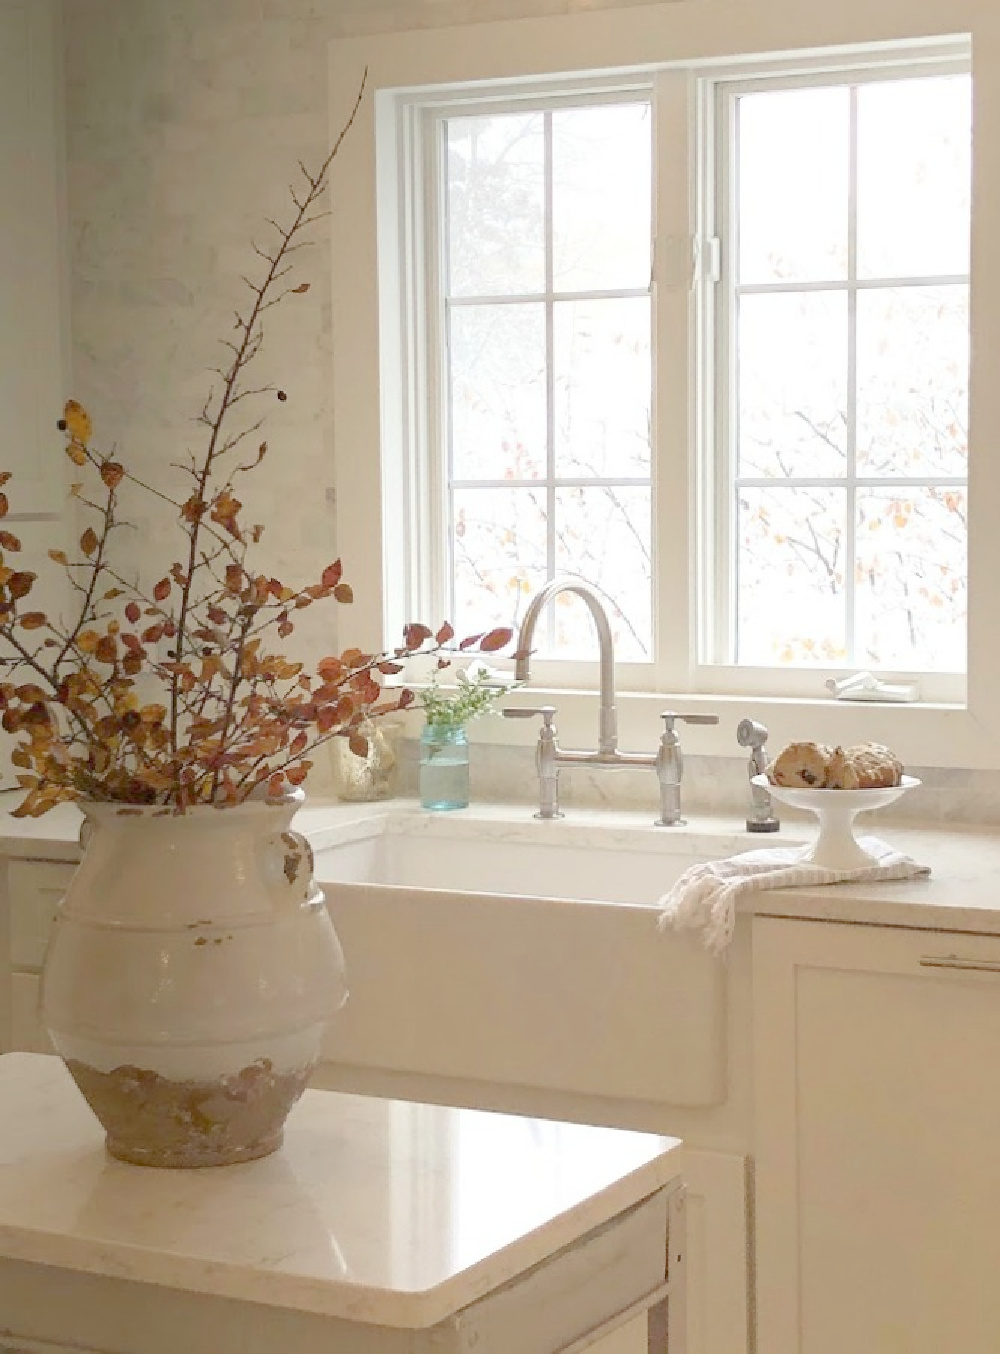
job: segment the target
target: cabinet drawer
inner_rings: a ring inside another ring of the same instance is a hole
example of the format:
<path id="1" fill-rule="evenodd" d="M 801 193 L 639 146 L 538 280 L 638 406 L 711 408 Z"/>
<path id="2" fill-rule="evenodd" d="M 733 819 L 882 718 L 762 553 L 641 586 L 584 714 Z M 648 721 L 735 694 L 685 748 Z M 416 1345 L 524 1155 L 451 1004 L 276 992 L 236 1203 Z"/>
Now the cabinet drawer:
<path id="1" fill-rule="evenodd" d="M 40 982 L 39 977 L 29 974 L 16 973 L 11 976 L 11 1050 L 20 1052 L 53 1053 L 55 1050 L 40 1025 L 38 1009 Z"/>
<path id="2" fill-rule="evenodd" d="M 33 970 L 40 969 L 55 913 L 76 868 L 70 863 L 12 860 L 8 866 L 8 881 L 10 913 L 11 962 L 12 967 Z"/>

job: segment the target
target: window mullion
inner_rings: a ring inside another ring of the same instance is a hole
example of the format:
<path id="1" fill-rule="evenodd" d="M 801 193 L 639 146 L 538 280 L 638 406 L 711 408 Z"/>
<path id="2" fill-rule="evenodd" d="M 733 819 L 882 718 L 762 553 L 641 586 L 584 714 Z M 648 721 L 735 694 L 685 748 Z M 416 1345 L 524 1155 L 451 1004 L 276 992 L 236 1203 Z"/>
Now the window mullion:
<path id="1" fill-rule="evenodd" d="M 421 162 L 424 234 L 419 248 L 417 296 L 425 312 L 426 343 L 415 342 L 413 365 L 416 378 L 410 398 L 414 408 L 414 426 L 417 433 L 411 472 L 417 483 L 417 500 L 423 507 L 413 534 L 419 545 L 411 568 L 414 574 L 410 615 L 448 616 L 452 613 L 451 506 L 451 421 L 449 417 L 448 362 L 450 320 L 447 303 L 448 267 L 445 247 L 448 217 L 444 168 L 444 119 L 429 114 L 424 120 Z M 421 330 L 415 322 L 409 328 L 415 337 Z M 422 402 L 425 408 L 422 418 L 416 411 Z M 434 452 L 438 446 L 444 449 L 443 458 Z"/>
<path id="2" fill-rule="evenodd" d="M 546 402 L 546 579 L 554 578 L 556 570 L 555 528 L 556 524 L 555 463 L 555 408 L 553 262 L 553 123 L 551 110 L 546 110 L 543 119 L 543 203 Z M 548 606 L 546 615 L 547 645 L 550 651 L 555 649 L 555 617 L 553 608 Z"/>
<path id="3" fill-rule="evenodd" d="M 654 646 L 657 689 L 682 691 L 688 687 L 697 638 L 693 623 L 695 592 L 694 580 L 698 530 L 689 509 L 696 480 L 692 441 L 696 421 L 693 388 L 694 362 L 691 346 L 696 334 L 692 313 L 696 295 L 694 231 L 698 225 L 694 192 L 697 180 L 691 158 L 696 152 L 691 124 L 692 94 L 689 77 L 681 71 L 660 72 L 654 85 L 653 178 L 654 260 L 652 295 L 653 356 L 652 391 L 653 563 Z"/>
<path id="4" fill-rule="evenodd" d="M 843 563 L 844 574 L 845 646 L 850 662 L 856 662 L 856 631 L 857 467 L 857 331 L 858 271 L 857 248 L 858 168 L 858 86 L 852 84 L 850 91 L 847 203 L 847 268 L 848 286 L 847 299 L 846 474 L 845 529 Z"/>

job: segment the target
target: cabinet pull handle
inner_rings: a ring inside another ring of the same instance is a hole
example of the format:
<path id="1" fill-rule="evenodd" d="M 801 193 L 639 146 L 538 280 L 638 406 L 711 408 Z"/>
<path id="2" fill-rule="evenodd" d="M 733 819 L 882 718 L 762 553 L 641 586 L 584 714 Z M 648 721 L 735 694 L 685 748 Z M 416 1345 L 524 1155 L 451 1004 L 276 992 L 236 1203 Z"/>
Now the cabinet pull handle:
<path id="1" fill-rule="evenodd" d="M 957 956 L 938 957 L 934 956 L 922 956 L 919 960 L 919 966 L 923 967 L 943 969 L 953 969 L 965 971 L 980 971 L 996 973 L 1000 973 L 1000 960 L 996 961 L 986 959 L 964 958 Z"/>

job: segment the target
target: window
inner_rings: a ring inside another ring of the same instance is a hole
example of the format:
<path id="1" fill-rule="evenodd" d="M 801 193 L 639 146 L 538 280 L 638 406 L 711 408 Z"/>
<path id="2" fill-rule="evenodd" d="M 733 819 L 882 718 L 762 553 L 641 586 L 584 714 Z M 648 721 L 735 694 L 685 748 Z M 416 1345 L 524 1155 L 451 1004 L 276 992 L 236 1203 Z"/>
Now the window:
<path id="1" fill-rule="evenodd" d="M 718 508 L 721 614 L 717 642 L 723 661 L 762 665 L 835 665 L 914 672 L 964 671 L 966 649 L 968 381 L 971 88 L 968 74 L 899 71 L 838 79 L 760 81 L 719 88 L 720 164 L 718 211 L 722 237 L 721 338 L 715 388 L 722 403 L 718 448 L 725 470 Z"/>
<path id="2" fill-rule="evenodd" d="M 920 681 L 925 700 L 963 700 L 966 648 L 971 86 L 968 42 L 956 41 L 715 63 L 408 86 L 380 94 L 379 281 L 384 617 L 388 636 L 409 616 L 450 617 L 461 630 L 518 620 L 531 593 L 554 572 L 579 572 L 601 590 L 614 623 L 619 691 L 825 697 L 824 679 L 863 667 Z M 585 609 L 563 596 L 551 608 L 534 680 L 559 688 L 592 685 L 593 633 Z"/>

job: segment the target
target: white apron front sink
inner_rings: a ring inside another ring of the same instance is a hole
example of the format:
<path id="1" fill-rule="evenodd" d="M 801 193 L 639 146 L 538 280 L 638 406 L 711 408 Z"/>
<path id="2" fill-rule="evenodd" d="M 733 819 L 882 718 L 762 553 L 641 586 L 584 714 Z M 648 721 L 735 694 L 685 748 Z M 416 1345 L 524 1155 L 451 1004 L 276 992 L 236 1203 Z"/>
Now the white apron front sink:
<path id="1" fill-rule="evenodd" d="M 705 952 L 699 937 L 660 931 L 655 903 L 689 864 L 761 845 L 746 833 L 655 828 L 636 814 L 634 826 L 613 825 L 596 814 L 551 822 L 534 821 L 529 810 L 486 809 L 454 815 L 394 810 L 346 825 L 316 853 L 316 878 L 323 888 L 346 955 L 350 996 L 327 1037 L 326 1056 L 340 1065 L 688 1106 L 715 1105 L 726 1098 L 726 964 Z"/>

